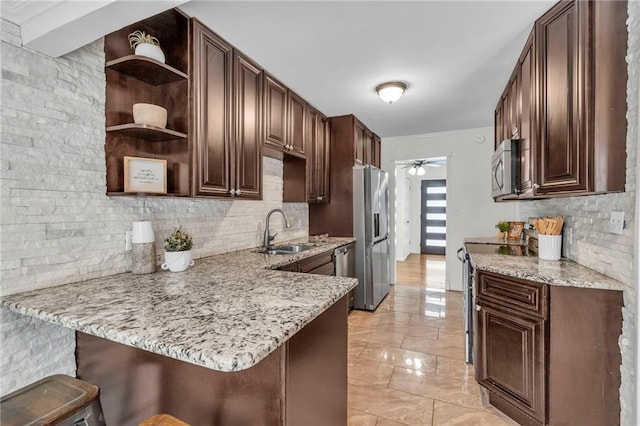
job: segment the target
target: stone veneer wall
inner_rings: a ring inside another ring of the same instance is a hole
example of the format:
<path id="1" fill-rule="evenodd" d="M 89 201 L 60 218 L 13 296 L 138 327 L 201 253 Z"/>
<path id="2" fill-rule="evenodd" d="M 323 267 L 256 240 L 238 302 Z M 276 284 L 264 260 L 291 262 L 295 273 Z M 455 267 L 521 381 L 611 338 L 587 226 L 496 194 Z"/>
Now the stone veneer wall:
<path id="1" fill-rule="evenodd" d="M 563 236 L 563 255 L 583 265 L 619 280 L 629 287 L 624 295 L 623 329 L 619 344 L 622 352 L 621 415 L 621 425 L 636 425 L 636 368 L 636 337 L 637 293 L 633 267 L 634 255 L 634 234 L 639 231 L 634 229 L 635 199 L 637 180 L 637 160 L 640 66 L 640 2 L 629 1 L 627 22 L 629 34 L 628 49 L 627 119 L 628 123 L 627 137 L 626 192 L 592 196 L 553 199 L 527 202 L 521 205 L 522 219 L 550 215 L 563 215 L 566 221 Z M 626 228 L 621 235 L 607 233 L 611 210 L 622 210 L 625 214 Z"/>
<path id="2" fill-rule="evenodd" d="M 230 201 L 149 197 L 106 197 L 104 148 L 105 136 L 105 80 L 103 44 L 100 40 L 59 58 L 51 58 L 21 47 L 20 28 L 1 19 L 1 57 L 2 79 L 0 107 L 0 294 L 9 294 L 130 271 L 130 252 L 125 254 L 125 232 L 135 220 L 153 220 L 158 254 L 162 253 L 162 240 L 175 226 L 180 225 L 194 236 L 194 258 L 261 245 L 265 215 L 271 208 L 282 207 L 287 213 L 293 228 L 284 229 L 281 215 L 272 216 L 272 231 L 279 233 L 276 241 L 308 236 L 308 207 L 306 203 L 282 203 L 282 161 L 264 157 L 263 166 L 263 201 Z M 0 319 L 0 395 L 54 373 L 75 374 L 75 334 L 70 330 L 4 311 Z"/>

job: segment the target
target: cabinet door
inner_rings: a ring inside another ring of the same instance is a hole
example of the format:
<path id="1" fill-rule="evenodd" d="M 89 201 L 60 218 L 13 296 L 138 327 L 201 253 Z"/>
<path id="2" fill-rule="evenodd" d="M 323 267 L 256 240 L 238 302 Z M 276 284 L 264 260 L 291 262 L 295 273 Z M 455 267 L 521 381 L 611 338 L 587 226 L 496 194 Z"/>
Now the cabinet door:
<path id="1" fill-rule="evenodd" d="M 546 333 L 544 320 L 532 317 L 480 300 L 479 304 L 480 310 L 477 316 L 477 328 L 480 357 L 476 362 L 476 377 L 480 384 L 544 424 L 545 420 L 545 345 Z"/>
<path id="2" fill-rule="evenodd" d="M 537 154 L 538 162 L 537 176 L 539 188 L 537 193 L 578 192 L 587 191 L 587 141 L 586 122 L 588 118 L 585 108 L 586 84 L 587 73 L 585 71 L 589 53 L 586 47 L 588 36 L 580 24 L 589 8 L 588 2 L 566 1 L 559 3 L 536 22 L 536 47 L 540 64 L 539 68 L 540 96 L 539 108 L 540 126 L 540 149 Z"/>
<path id="3" fill-rule="evenodd" d="M 356 165 L 364 165 L 364 148 L 365 130 L 365 126 L 360 122 L 356 119 L 354 122 L 354 156 Z"/>
<path id="4" fill-rule="evenodd" d="M 307 166 L 308 202 L 313 203 L 329 203 L 329 151 L 330 147 L 329 140 L 329 124 L 328 119 L 316 110 L 310 107 L 307 124 Z"/>
<path id="5" fill-rule="evenodd" d="M 288 124 L 289 130 L 287 142 L 290 153 L 304 158 L 305 154 L 305 130 L 307 110 L 307 103 L 301 97 L 290 91 L 288 93 Z"/>
<path id="6" fill-rule="evenodd" d="M 375 167 L 381 168 L 381 139 L 378 135 L 374 134 L 373 137 L 373 162 L 372 162 Z"/>
<path id="7" fill-rule="evenodd" d="M 510 99 L 509 95 L 511 91 L 507 90 L 502 99 L 502 111 L 503 115 L 502 126 L 502 133 L 503 139 L 510 138 L 511 122 L 511 106 Z"/>
<path id="8" fill-rule="evenodd" d="M 264 114 L 263 118 L 264 128 L 264 144 L 268 147 L 274 148 L 280 151 L 284 149 L 286 141 L 287 91 L 286 87 L 272 77 L 265 73 L 264 76 Z"/>
<path id="9" fill-rule="evenodd" d="M 510 121 L 509 119 L 510 126 L 508 134 L 510 138 L 515 139 L 519 139 L 520 129 L 520 84 L 518 74 L 516 69 L 516 74 L 512 78 L 510 82 L 509 92 L 510 106 Z"/>
<path id="10" fill-rule="evenodd" d="M 494 114 L 494 149 L 497 149 L 500 144 L 504 138 L 503 135 L 503 123 L 502 102 L 502 98 L 496 108 Z"/>
<path id="11" fill-rule="evenodd" d="M 245 56 L 237 52 L 234 56 L 234 83 L 235 139 L 234 143 L 235 169 L 235 198 L 261 199 L 262 157 L 262 130 L 261 126 L 262 118 L 262 69 Z"/>
<path id="12" fill-rule="evenodd" d="M 369 129 L 365 129 L 364 136 L 363 144 L 364 156 L 364 163 L 369 165 L 373 164 L 373 133 Z"/>
<path id="13" fill-rule="evenodd" d="M 195 20 L 193 26 L 193 92 L 194 156 L 193 166 L 194 170 L 194 194 L 199 195 L 228 196 L 232 186 L 233 169 L 232 138 L 231 132 L 232 108 L 231 88 L 232 78 L 232 47 Z"/>
<path id="14" fill-rule="evenodd" d="M 534 33 L 532 32 L 527 41 L 519 62 L 520 100 L 520 112 L 519 116 L 520 128 L 519 136 L 520 166 L 520 180 L 519 184 L 520 196 L 529 196 L 533 194 L 533 174 L 534 170 L 533 163 L 535 148 L 534 144 L 536 140 L 535 133 L 536 128 L 535 109 L 535 92 L 534 51 L 533 47 Z"/>

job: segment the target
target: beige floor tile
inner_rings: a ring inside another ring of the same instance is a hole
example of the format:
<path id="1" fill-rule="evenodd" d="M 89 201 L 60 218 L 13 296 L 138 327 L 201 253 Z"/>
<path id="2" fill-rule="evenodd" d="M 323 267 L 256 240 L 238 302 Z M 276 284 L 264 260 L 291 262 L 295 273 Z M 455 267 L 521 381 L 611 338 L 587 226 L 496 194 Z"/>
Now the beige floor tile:
<path id="1" fill-rule="evenodd" d="M 474 374 L 475 374 L 473 365 L 468 364 L 462 360 L 457 360 L 444 357 L 437 357 L 435 374 L 447 376 L 467 381 L 474 382 L 475 380 Z"/>
<path id="2" fill-rule="evenodd" d="M 384 387 L 372 385 L 362 381 L 349 379 L 348 392 L 348 406 L 353 409 L 378 416 L 390 420 L 414 426 L 426 425 L 430 426 L 432 423 L 432 418 L 433 400 L 428 398 L 415 395 L 401 391 Z"/>
<path id="3" fill-rule="evenodd" d="M 348 331 L 349 335 L 348 336 L 350 341 L 359 341 L 368 343 L 389 344 L 394 346 L 400 348 L 405 337 L 404 334 L 389 332 L 367 327 L 355 326 L 350 325 Z"/>
<path id="4" fill-rule="evenodd" d="M 470 382 L 446 376 L 440 376 L 408 369 L 403 369 L 395 367 L 389 386 L 391 388 L 437 400 L 445 401 L 451 403 L 474 409 L 483 409 L 484 407 L 478 383 Z"/>
<path id="5" fill-rule="evenodd" d="M 439 329 L 422 324 L 399 323 L 385 322 L 386 323 L 381 323 L 376 326 L 377 330 L 403 334 L 407 336 L 418 337 L 424 338 L 432 340 L 437 340 L 439 335 Z"/>
<path id="6" fill-rule="evenodd" d="M 406 423 L 402 423 L 387 419 L 380 417 L 379 416 L 376 426 L 404 426 L 408 425 Z"/>
<path id="7" fill-rule="evenodd" d="M 348 408 L 347 413 L 347 426 L 376 426 L 378 421 L 378 417 L 374 415 L 369 414 L 356 410 Z"/>
<path id="8" fill-rule="evenodd" d="M 364 348 L 366 347 L 367 343 L 362 341 L 353 340 L 349 339 L 348 342 L 348 357 L 351 358 L 352 356 L 356 356 L 360 355 Z"/>
<path id="9" fill-rule="evenodd" d="M 385 345 L 368 344 L 362 351 L 359 357 L 384 364 L 417 370 L 432 373 L 436 373 L 437 357 L 435 356 L 413 351 L 405 350 Z"/>
<path id="10" fill-rule="evenodd" d="M 393 365 L 376 362 L 369 359 L 358 356 L 349 357 L 348 366 L 348 377 L 372 384 L 385 387 L 389 384 L 390 379 L 394 369 Z"/>
<path id="11" fill-rule="evenodd" d="M 405 336 L 404 340 L 401 347 L 405 349 L 430 354 L 449 358 L 451 359 L 464 360 L 464 341 L 457 342 L 453 341 L 445 341 L 434 339 L 427 339 L 409 336 Z"/>
<path id="12" fill-rule="evenodd" d="M 385 311 L 379 310 L 374 313 L 374 317 L 379 319 L 377 325 L 391 324 L 404 323 L 410 323 L 412 313 L 399 312 L 391 311 Z"/>
<path id="13" fill-rule="evenodd" d="M 455 425 L 476 426 L 517 426 L 518 423 L 499 412 L 492 412 L 475 410 L 460 406 L 440 401 L 435 401 L 434 408 L 434 417 L 433 426 L 451 426 Z"/>
<path id="14" fill-rule="evenodd" d="M 352 310 L 348 316 L 348 325 L 354 325 L 369 326 L 373 327 L 377 325 L 380 321 L 380 317 L 374 315 L 374 313 L 364 311 L 356 310 Z"/>

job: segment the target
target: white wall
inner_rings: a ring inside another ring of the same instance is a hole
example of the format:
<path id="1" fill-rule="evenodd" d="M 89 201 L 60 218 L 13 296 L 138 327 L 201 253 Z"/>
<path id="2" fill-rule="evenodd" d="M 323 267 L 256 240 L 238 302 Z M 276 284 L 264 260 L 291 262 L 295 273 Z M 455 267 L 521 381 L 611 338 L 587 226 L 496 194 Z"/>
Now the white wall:
<path id="1" fill-rule="evenodd" d="M 410 194 L 411 184 L 407 170 L 404 165 L 398 165 L 395 169 L 396 184 L 395 189 L 395 211 L 396 217 L 395 221 L 396 225 L 395 235 L 396 257 L 396 261 L 404 261 L 410 253 L 410 245 L 409 232 L 405 230 L 410 224 L 410 209 Z"/>
<path id="2" fill-rule="evenodd" d="M 454 290 L 462 290 L 461 266 L 455 255 L 456 251 L 462 244 L 465 237 L 482 236 L 490 236 L 495 234 L 494 224 L 503 219 L 508 220 L 519 217 L 516 203 L 495 203 L 491 197 L 490 178 L 490 161 L 493 150 L 493 128 L 480 128 L 451 132 L 388 138 L 382 139 L 382 169 L 391 171 L 395 169 L 396 162 L 418 158 L 447 157 L 447 182 L 448 188 L 446 265 L 447 263 L 446 282 L 447 288 Z M 395 240 L 395 193 L 391 190 L 390 199 L 390 220 L 391 240 Z M 395 282 L 395 262 L 392 262 L 390 270 L 392 282 Z M 390 187 L 395 188 L 395 178 L 391 172 Z M 390 258 L 396 259 L 395 248 L 392 244 Z M 485 143 L 478 143 L 477 139 L 484 137 Z"/>

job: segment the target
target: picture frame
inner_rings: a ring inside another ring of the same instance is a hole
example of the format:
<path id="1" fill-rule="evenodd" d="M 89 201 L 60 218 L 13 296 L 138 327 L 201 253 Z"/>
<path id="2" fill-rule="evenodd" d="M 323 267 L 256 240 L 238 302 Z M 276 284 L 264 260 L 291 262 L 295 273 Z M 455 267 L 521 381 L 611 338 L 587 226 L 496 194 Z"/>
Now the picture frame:
<path id="1" fill-rule="evenodd" d="M 524 230 L 524 222 L 523 222 L 514 221 L 510 222 L 510 229 L 508 233 L 507 239 L 512 240 L 520 240 L 522 233 Z"/>
<path id="2" fill-rule="evenodd" d="M 131 193 L 167 194 L 167 160 L 124 156 L 124 193 Z"/>

